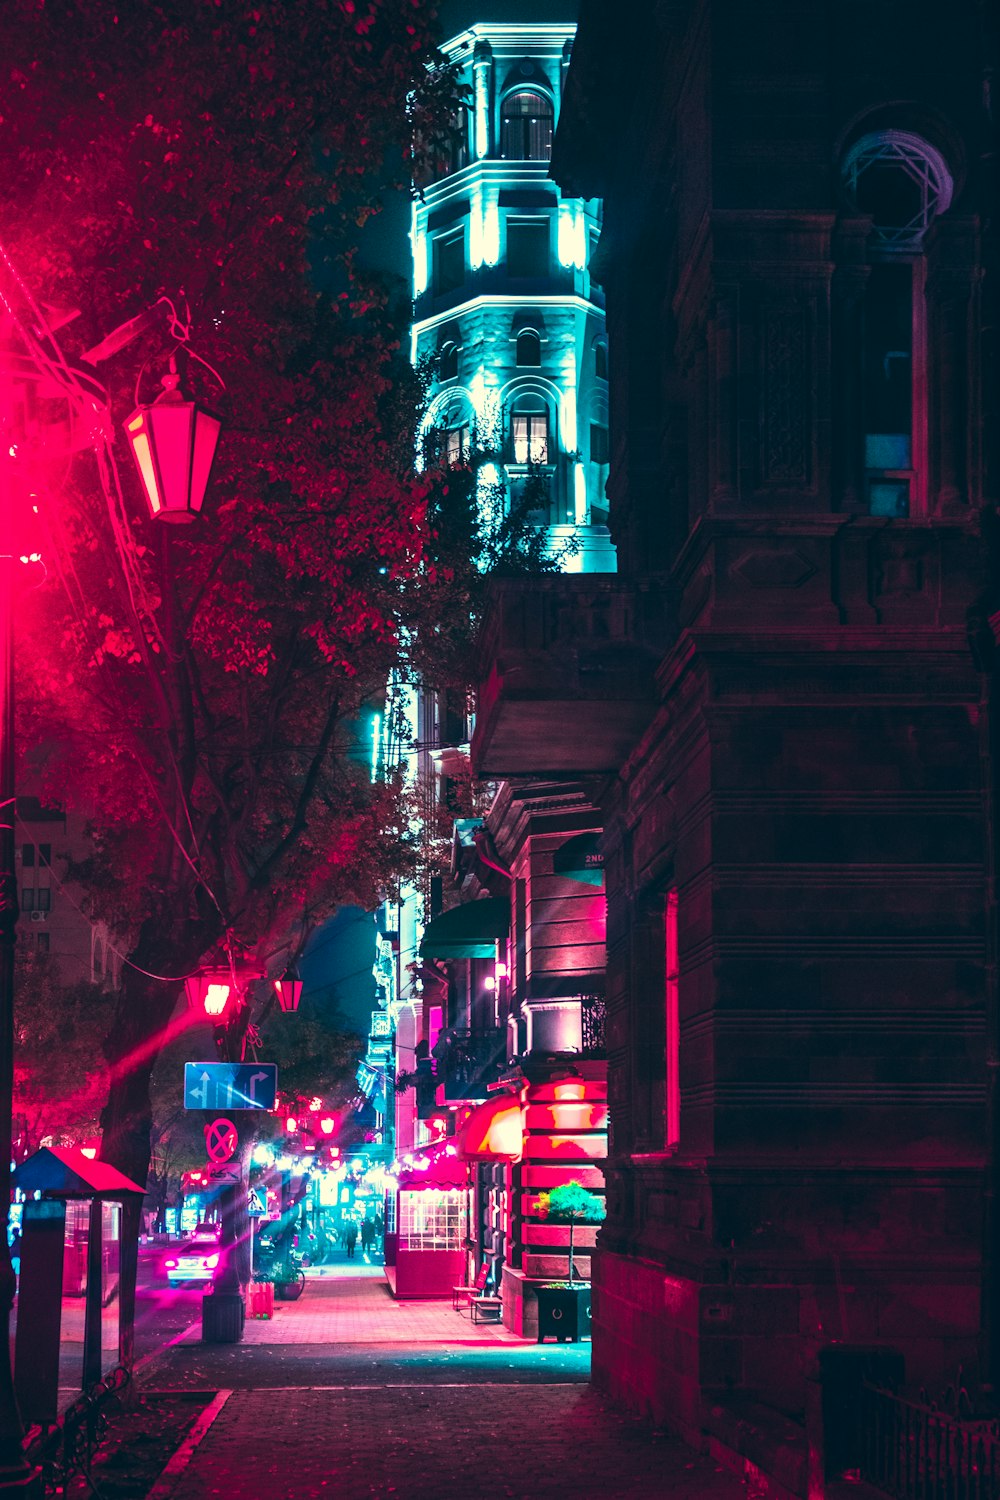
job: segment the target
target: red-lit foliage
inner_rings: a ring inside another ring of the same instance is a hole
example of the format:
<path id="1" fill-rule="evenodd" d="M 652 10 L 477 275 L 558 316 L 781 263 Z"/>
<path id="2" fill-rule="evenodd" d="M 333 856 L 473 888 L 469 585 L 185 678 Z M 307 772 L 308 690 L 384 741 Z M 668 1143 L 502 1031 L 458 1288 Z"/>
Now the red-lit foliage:
<path id="1" fill-rule="evenodd" d="M 53 4 L 14 0 L 0 14 L 3 117 L 0 133 L 0 238 L 43 305 L 80 312 L 58 335 L 71 360 L 164 295 L 190 303 L 193 349 L 225 378 L 224 394 L 202 363 L 187 361 L 188 383 L 226 424 L 203 519 L 179 533 L 148 522 L 120 440 L 125 505 L 116 512 L 91 454 L 49 464 L 40 502 L 47 580 L 18 600 L 20 738 L 52 796 L 93 812 L 95 851 L 87 876 L 96 905 L 126 937 L 131 957 L 107 1051 L 113 1077 L 103 1155 L 142 1181 L 148 1158 L 148 1074 L 178 991 L 138 971 L 179 976 L 195 966 L 228 926 L 246 948 L 266 957 L 297 921 L 323 915 L 348 898 L 369 902 L 406 857 L 395 785 L 369 786 L 357 716 L 385 680 L 402 620 L 421 603 L 413 588 L 427 572 L 427 495 L 412 469 L 413 416 L 388 305 L 356 263 L 359 231 L 390 184 L 406 179 L 415 89 L 421 138 L 431 138 L 447 78 L 426 86 L 433 10 L 415 0 L 185 0 L 169 5 Z M 100 365 L 117 423 L 155 392 L 172 341 L 162 323 Z"/>

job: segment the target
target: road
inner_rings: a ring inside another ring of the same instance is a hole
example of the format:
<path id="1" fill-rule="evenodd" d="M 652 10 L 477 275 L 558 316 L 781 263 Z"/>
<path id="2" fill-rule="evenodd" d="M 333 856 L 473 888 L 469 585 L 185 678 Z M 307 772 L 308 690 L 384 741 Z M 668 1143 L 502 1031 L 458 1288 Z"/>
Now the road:
<path id="1" fill-rule="evenodd" d="M 144 1360 L 168 1346 L 173 1340 L 201 1316 L 202 1288 L 170 1288 L 160 1269 L 160 1263 L 169 1250 L 167 1246 L 141 1245 L 139 1253 L 136 1305 L 135 1356 L 137 1361 Z"/>

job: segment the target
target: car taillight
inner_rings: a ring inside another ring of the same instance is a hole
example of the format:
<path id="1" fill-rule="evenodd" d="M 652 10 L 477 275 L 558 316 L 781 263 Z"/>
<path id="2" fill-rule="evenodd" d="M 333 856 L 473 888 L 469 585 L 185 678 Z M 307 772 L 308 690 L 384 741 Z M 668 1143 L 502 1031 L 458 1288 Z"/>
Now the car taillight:
<path id="1" fill-rule="evenodd" d="M 164 1262 L 165 1268 L 175 1268 L 177 1265 L 177 1261 L 174 1259 L 168 1259 Z"/>
<path id="2" fill-rule="evenodd" d="M 208 1268 L 213 1268 L 218 1265 L 219 1258 L 219 1254 L 215 1254 L 203 1258 L 203 1264 Z"/>

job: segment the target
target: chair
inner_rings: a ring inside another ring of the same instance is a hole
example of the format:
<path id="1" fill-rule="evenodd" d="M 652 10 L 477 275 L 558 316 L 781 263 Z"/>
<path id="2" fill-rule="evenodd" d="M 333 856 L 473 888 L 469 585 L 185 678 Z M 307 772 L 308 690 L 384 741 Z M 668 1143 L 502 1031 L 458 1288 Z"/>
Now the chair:
<path id="1" fill-rule="evenodd" d="M 484 1294 L 489 1274 L 489 1266 L 484 1262 L 477 1273 L 473 1283 L 460 1286 L 453 1287 L 453 1309 L 460 1312 L 474 1300 Z"/>

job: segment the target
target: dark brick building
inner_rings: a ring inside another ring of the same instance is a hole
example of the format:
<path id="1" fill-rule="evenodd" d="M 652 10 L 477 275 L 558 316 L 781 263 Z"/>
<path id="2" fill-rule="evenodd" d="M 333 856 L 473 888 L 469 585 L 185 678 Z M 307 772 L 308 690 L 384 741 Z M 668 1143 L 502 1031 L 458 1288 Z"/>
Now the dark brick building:
<path id="1" fill-rule="evenodd" d="M 979 1358 L 991 956 L 989 745 L 968 621 L 984 594 L 980 510 L 996 502 L 995 191 L 988 110 L 993 8 L 972 3 L 660 0 L 627 18 L 601 0 L 585 0 L 552 165 L 563 192 L 604 199 L 605 223 L 595 268 L 607 291 L 611 406 L 611 520 L 619 577 L 559 578 L 500 591 L 488 630 L 474 758 L 484 773 L 515 779 L 543 771 L 583 785 L 603 811 L 608 906 L 609 1216 L 595 1255 L 594 1374 L 602 1388 L 690 1434 L 738 1447 L 737 1417 L 772 1455 L 780 1431 L 787 1490 L 805 1494 L 805 1459 L 795 1440 L 819 1351 L 829 1344 L 886 1344 L 905 1357 L 907 1379 L 942 1383 Z"/>

